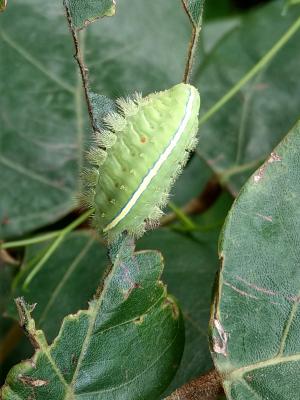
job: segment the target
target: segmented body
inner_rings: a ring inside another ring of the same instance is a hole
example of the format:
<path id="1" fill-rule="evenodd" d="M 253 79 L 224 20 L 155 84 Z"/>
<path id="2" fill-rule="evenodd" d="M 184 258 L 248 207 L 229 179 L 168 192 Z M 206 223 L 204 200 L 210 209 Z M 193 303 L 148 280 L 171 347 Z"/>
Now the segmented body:
<path id="1" fill-rule="evenodd" d="M 146 223 L 155 224 L 161 215 L 161 208 L 167 201 L 170 188 L 188 158 L 188 154 L 196 145 L 196 136 L 198 125 L 198 115 L 200 103 L 199 93 L 192 85 L 180 84 L 166 91 L 152 94 L 144 98 L 137 97 L 133 100 L 118 100 L 120 114 L 110 114 L 105 120 L 110 130 L 99 135 L 98 145 L 107 146 L 105 154 L 102 149 L 92 149 L 89 154 L 90 161 L 97 166 L 90 173 L 91 188 L 89 192 L 89 201 L 95 209 L 95 222 L 98 229 L 107 235 L 108 241 L 112 240 L 125 230 L 135 236 L 139 236 L 144 232 Z"/>

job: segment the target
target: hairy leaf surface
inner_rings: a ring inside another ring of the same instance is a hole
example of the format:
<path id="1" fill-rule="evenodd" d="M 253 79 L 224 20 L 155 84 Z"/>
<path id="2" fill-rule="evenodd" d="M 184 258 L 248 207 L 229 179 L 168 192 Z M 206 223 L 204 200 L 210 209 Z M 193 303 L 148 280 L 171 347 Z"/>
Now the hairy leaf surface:
<path id="1" fill-rule="evenodd" d="M 222 266 L 216 291 L 215 302 L 211 320 L 211 328 L 212 354 L 217 368 L 222 375 L 225 389 L 229 400 L 249 399 L 295 400 L 299 399 L 300 387 L 299 375 L 300 367 L 300 341 L 299 337 L 300 321 L 299 303 L 300 289 L 300 268 L 299 263 L 300 233 L 300 123 L 298 123 L 272 153 L 268 159 L 252 176 L 245 186 L 229 213 L 221 240 L 220 255 L 222 259 Z"/>
<path id="2" fill-rule="evenodd" d="M 159 395 L 168 384 L 175 372 L 182 353 L 183 339 L 182 318 L 174 299 L 168 296 L 165 287 L 159 279 L 163 268 L 161 255 L 154 251 L 146 251 L 134 254 L 132 242 L 126 238 L 111 250 L 112 269 L 104 281 L 101 294 L 90 303 L 89 309 L 65 318 L 59 334 L 50 347 L 47 343 L 43 331 L 35 329 L 35 323 L 31 316 L 32 308 L 20 297 L 17 302 L 22 323 L 36 349 L 33 359 L 22 363 L 12 369 L 2 390 L 2 400 L 17 398 L 25 399 L 33 395 L 35 399 L 103 399 L 107 400 L 119 398 L 131 400 L 143 398 L 151 400 Z"/>
<path id="3" fill-rule="evenodd" d="M 46 2 L 42 0 L 11 0 L 7 9 L 0 17 L 0 53 L 6 55 L 0 59 L 0 73 L 3 78 L 0 83 L 1 100 L 0 125 L 0 165 L 2 176 L 0 183 L 1 200 L 0 211 L 0 238 L 17 236 L 56 221 L 76 206 L 76 195 L 80 189 L 78 176 L 83 164 L 83 153 L 90 136 L 86 107 L 82 93 L 82 83 L 73 57 L 74 49 L 61 0 Z M 190 31 L 189 22 L 179 2 L 174 7 L 174 0 L 142 0 L 119 0 L 117 16 L 110 18 L 104 18 L 98 23 L 92 24 L 82 32 L 83 48 L 86 63 L 90 69 L 90 85 L 93 91 L 111 97 L 125 96 L 137 90 L 144 94 L 169 87 L 181 81 Z M 98 113 L 97 120 L 114 106 L 109 99 L 90 93 Z M 176 52 L 173 45 L 176 36 Z"/>

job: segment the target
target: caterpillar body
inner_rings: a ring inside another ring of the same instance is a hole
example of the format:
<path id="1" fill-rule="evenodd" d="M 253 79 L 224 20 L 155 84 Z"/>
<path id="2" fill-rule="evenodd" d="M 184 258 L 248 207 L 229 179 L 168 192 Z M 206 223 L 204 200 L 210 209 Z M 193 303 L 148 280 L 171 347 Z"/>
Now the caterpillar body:
<path id="1" fill-rule="evenodd" d="M 190 85 L 181 83 L 165 91 L 151 94 L 144 98 L 136 94 L 134 98 L 117 100 L 119 112 L 110 114 L 105 117 L 104 121 L 108 129 L 97 134 L 95 140 L 96 145 L 86 154 L 93 167 L 83 172 L 83 182 L 86 189 L 83 198 L 85 203 L 95 208 L 94 222 L 97 229 L 106 236 L 108 241 L 112 241 L 125 231 L 138 238 L 144 233 L 146 226 L 156 225 L 162 213 L 161 208 L 166 204 L 171 186 L 187 161 L 190 151 L 195 148 L 197 142 L 196 137 L 198 126 L 198 115 L 200 104 L 200 97 L 197 89 Z"/>

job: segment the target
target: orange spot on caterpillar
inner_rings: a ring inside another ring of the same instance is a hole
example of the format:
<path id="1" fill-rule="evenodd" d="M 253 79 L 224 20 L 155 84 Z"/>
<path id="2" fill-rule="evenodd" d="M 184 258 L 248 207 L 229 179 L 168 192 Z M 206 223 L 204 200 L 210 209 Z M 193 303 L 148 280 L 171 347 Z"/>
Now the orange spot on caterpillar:
<path id="1" fill-rule="evenodd" d="M 143 144 L 147 142 L 147 137 L 143 136 L 142 136 L 140 140 L 142 142 L 140 143 L 144 143 Z"/>

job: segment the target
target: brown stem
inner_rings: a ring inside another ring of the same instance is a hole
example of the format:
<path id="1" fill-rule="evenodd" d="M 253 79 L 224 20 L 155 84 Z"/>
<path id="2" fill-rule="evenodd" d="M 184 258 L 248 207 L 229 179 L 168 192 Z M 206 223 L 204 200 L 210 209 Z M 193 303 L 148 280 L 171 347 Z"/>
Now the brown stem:
<path id="1" fill-rule="evenodd" d="M 89 93 L 89 73 L 88 69 L 84 63 L 83 54 L 80 47 L 80 42 L 78 33 L 79 31 L 75 29 L 72 23 L 72 18 L 68 6 L 64 3 L 68 23 L 71 34 L 73 39 L 75 50 L 74 57 L 78 64 L 82 80 L 84 92 L 91 124 L 94 131 L 98 131 L 94 123 L 92 104 L 91 104 L 88 93 Z"/>
<path id="2" fill-rule="evenodd" d="M 20 263 L 17 259 L 13 258 L 13 257 L 9 252 L 4 249 L 1 249 L 1 244 L 4 242 L 0 241 L 0 268 L 1 266 L 1 262 L 5 263 L 3 264 L 8 264 L 14 266 L 19 266 L 20 264 Z"/>
<path id="3" fill-rule="evenodd" d="M 217 400 L 218 396 L 223 393 L 220 376 L 218 374 L 216 370 L 213 370 L 198 378 L 192 380 L 178 389 L 164 400 Z"/>
<path id="4" fill-rule="evenodd" d="M 188 55 L 184 73 L 183 82 L 185 83 L 189 83 L 192 71 L 193 64 L 195 53 L 197 42 L 198 36 L 197 29 L 193 26 L 192 33 L 188 51 Z"/>
<path id="5" fill-rule="evenodd" d="M 191 39 L 189 45 L 187 60 L 186 64 L 185 69 L 183 80 L 184 83 L 189 83 L 191 76 L 196 50 L 198 40 L 201 29 L 201 24 L 196 24 L 192 17 L 188 8 L 186 4 L 185 0 L 181 0 L 184 10 L 186 13 L 190 21 L 193 28 L 192 29 L 192 34 Z"/>

